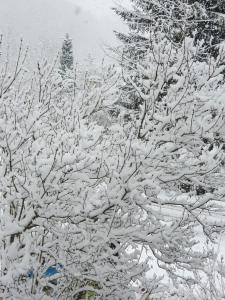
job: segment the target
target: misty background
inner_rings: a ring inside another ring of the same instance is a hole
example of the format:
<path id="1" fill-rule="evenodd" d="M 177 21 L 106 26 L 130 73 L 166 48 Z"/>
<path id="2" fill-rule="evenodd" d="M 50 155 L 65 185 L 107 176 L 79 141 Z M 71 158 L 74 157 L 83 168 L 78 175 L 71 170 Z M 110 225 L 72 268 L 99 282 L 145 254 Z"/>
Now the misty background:
<path id="1" fill-rule="evenodd" d="M 115 1 L 111 0 L 0 0 L 0 31 L 4 36 L 11 48 L 15 50 L 15 45 L 19 44 L 20 38 L 23 38 L 24 44 L 28 45 L 30 54 L 36 58 L 41 57 L 53 57 L 60 50 L 65 33 L 69 33 L 73 41 L 74 52 L 75 60 L 83 60 L 89 56 L 98 60 L 102 59 L 105 55 L 104 51 L 105 45 L 110 45 L 115 46 L 118 42 L 114 34 L 113 30 L 117 30 L 126 29 L 119 18 L 113 12 L 111 8 L 119 4 L 126 5 L 129 0 L 119 0 Z"/>

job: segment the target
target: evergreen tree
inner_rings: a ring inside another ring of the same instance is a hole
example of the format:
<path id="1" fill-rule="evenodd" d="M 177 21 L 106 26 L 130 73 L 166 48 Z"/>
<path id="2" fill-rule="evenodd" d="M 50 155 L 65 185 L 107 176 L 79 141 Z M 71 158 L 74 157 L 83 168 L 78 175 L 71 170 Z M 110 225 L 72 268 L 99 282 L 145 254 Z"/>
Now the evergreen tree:
<path id="1" fill-rule="evenodd" d="M 160 0 L 156 1 L 150 0 L 130 0 L 135 5 L 131 11 L 120 7 L 115 9 L 116 13 L 126 22 L 130 30 L 129 34 L 116 33 L 119 39 L 126 43 L 143 43 L 149 40 L 149 36 L 150 32 L 159 31 L 166 33 L 168 38 L 175 42 L 182 42 L 186 36 L 194 36 L 196 40 L 204 40 L 206 46 L 210 49 L 225 39 L 225 20 L 224 16 L 225 12 L 225 0 L 202 0 L 198 1 L 192 0 Z"/>
<path id="2" fill-rule="evenodd" d="M 116 32 L 117 36 L 124 45 L 122 59 L 122 65 L 126 64 L 126 69 L 132 70 L 133 75 L 132 79 L 138 84 L 140 75 L 138 72 L 133 72 L 136 68 L 136 64 L 143 60 L 146 55 L 152 47 L 152 39 L 156 41 L 160 39 L 162 34 L 168 41 L 173 43 L 177 48 L 181 46 L 186 37 L 194 38 L 195 44 L 202 43 L 201 50 L 198 54 L 198 61 L 205 60 L 210 55 L 216 58 L 219 54 L 218 46 L 225 38 L 225 20 L 223 15 L 225 12 L 225 0 L 201 0 L 197 2 L 193 0 L 160 0 L 156 1 L 152 0 L 131 0 L 134 8 L 128 9 L 120 7 L 114 9 L 117 14 L 122 18 L 129 28 L 128 33 Z M 123 90 L 121 104 L 127 108 L 138 110 L 143 101 L 132 84 L 126 81 L 125 85 L 121 89 Z M 161 95 L 165 95 L 166 86 Z"/>
<path id="3" fill-rule="evenodd" d="M 193 7 L 197 7 L 197 13 L 190 19 L 194 21 L 195 25 L 195 29 L 197 33 L 196 37 L 200 40 L 204 40 L 206 45 L 209 46 L 209 51 L 212 50 L 211 52 L 217 55 L 218 53 L 215 48 L 218 44 L 225 40 L 225 0 L 200 0 L 197 2 L 193 0 L 188 0 L 189 4 Z"/>
<path id="4" fill-rule="evenodd" d="M 121 55 L 121 61 L 124 81 L 121 86 L 121 105 L 131 110 L 128 115 L 133 122 L 139 122 L 139 129 L 137 132 L 139 139 L 149 139 L 148 135 L 154 132 L 154 125 L 149 125 L 149 129 L 143 131 L 145 124 L 154 120 L 153 116 L 159 113 L 167 116 L 171 108 L 171 91 L 178 85 L 180 76 L 186 79 L 188 85 L 181 84 L 176 92 L 183 93 L 180 96 L 174 95 L 174 99 L 184 99 L 191 87 L 193 93 L 199 93 L 198 89 L 201 89 L 201 83 L 198 87 L 199 78 L 191 76 L 188 80 L 187 75 L 191 68 L 190 61 L 196 62 L 196 67 L 204 61 L 208 66 L 200 76 L 204 76 L 206 82 L 210 81 L 214 76 L 218 76 L 218 86 L 224 83 L 224 68 L 225 64 L 224 49 L 222 49 L 221 43 L 225 37 L 223 30 L 223 18 L 217 14 L 222 10 L 224 6 L 219 6 L 219 1 L 213 3 L 209 1 L 193 2 L 195 1 L 177 0 L 170 1 L 164 0 L 155 1 L 151 0 L 131 0 L 134 4 L 133 9 L 117 8 L 116 12 L 122 17 L 129 27 L 129 31 L 127 34 L 121 33 L 116 34 L 124 44 Z M 210 151 L 219 146 L 225 148 L 224 138 L 216 130 L 210 138 L 202 137 L 203 144 L 208 144 Z M 208 112 L 211 120 L 216 120 L 219 116 L 217 109 L 212 109 Z M 190 191 L 192 185 L 189 180 L 181 184 L 182 191 Z M 190 40 L 193 45 L 193 53 L 190 51 L 186 57 L 182 55 L 189 46 Z M 203 194 L 206 190 L 202 186 L 194 188 L 197 194 Z M 174 116 L 175 120 L 180 118 Z M 179 65 L 177 69 L 174 66 Z M 217 70 L 215 74 L 215 67 Z"/>
<path id="5" fill-rule="evenodd" d="M 70 38 L 68 33 L 67 33 L 62 46 L 62 50 L 60 60 L 60 71 L 61 69 L 62 73 L 66 73 L 68 71 L 73 69 L 73 52 L 72 41 Z"/>

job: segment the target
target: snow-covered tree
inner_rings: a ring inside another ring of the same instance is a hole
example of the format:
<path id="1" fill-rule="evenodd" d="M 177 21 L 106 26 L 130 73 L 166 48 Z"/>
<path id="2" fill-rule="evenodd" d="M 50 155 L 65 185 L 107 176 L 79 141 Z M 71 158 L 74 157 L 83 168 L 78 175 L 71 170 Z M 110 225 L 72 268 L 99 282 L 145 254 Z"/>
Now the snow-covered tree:
<path id="1" fill-rule="evenodd" d="M 133 7 L 129 9 L 121 6 L 114 9 L 117 14 L 122 18 L 127 25 L 129 29 L 128 33 L 116 32 L 117 37 L 121 40 L 124 45 L 123 50 L 123 56 L 137 62 L 144 57 L 151 47 L 151 40 L 153 35 L 157 36 L 159 33 L 163 33 L 166 38 L 178 47 L 181 45 L 186 37 L 194 38 L 196 44 L 202 41 L 202 47 L 198 54 L 197 60 L 208 59 L 210 55 L 215 58 L 219 55 L 218 46 L 221 42 L 225 40 L 225 21 L 224 17 L 225 9 L 225 2 L 220 0 L 210 1 L 200 0 L 202 1 L 182 0 L 143 0 L 131 0 Z M 141 103 L 141 99 L 130 84 L 126 83 L 122 90 L 124 90 L 125 97 L 122 99 L 121 103 L 128 108 L 137 109 Z M 128 93 L 129 97 L 126 96 Z"/>
<path id="2" fill-rule="evenodd" d="M 6 64 L 2 63 L 1 81 L 0 138 L 1 160 L 0 165 L 1 179 L 0 190 L 1 194 L 0 205 L 1 216 L 0 221 L 0 285 L 1 297 L 16 299 L 40 299 L 50 293 L 50 298 L 71 299 L 80 299 L 94 297 L 98 299 L 120 299 L 122 294 L 124 299 L 134 299 L 136 289 L 131 284 L 138 274 L 143 274 L 148 267 L 139 263 L 141 251 L 132 252 L 128 251 L 131 244 L 127 234 L 130 226 L 128 213 L 120 209 L 125 196 L 124 189 L 118 188 L 114 175 L 120 150 L 119 146 L 121 137 L 117 136 L 117 128 L 108 129 L 98 125 L 92 116 L 103 108 L 103 99 L 109 100 L 113 79 L 110 84 L 103 75 L 105 83 L 88 88 L 88 80 L 83 84 L 85 91 L 77 89 L 73 97 L 64 90 L 67 80 L 62 80 L 54 68 L 45 63 L 39 63 L 33 78 L 24 74 L 21 57 L 19 57 L 14 77 L 9 77 L 5 72 Z M 53 272 L 52 277 L 48 277 L 49 272 Z"/>
<path id="3" fill-rule="evenodd" d="M 184 277 L 197 269 L 197 260 L 192 266 L 182 265 L 178 257 L 186 259 L 184 242 L 190 241 L 190 236 L 194 237 L 200 225 L 204 237 L 210 239 L 215 234 L 224 228 L 224 224 L 217 222 L 217 216 L 209 217 L 221 205 L 220 211 L 224 210 L 224 191 L 221 179 L 224 178 L 225 122 L 224 108 L 225 109 L 223 76 L 225 59 L 224 42 L 217 45 L 216 52 L 208 51 L 210 36 L 208 40 L 200 38 L 198 29 L 193 19 L 200 22 L 201 18 L 197 19 L 197 13 L 202 6 L 197 3 L 192 4 L 182 1 L 139 1 L 135 0 L 133 10 L 121 8 L 115 10 L 125 21 L 128 25 L 130 30 L 127 34 L 117 33 L 118 38 L 123 41 L 124 45 L 119 53 L 122 69 L 123 80 L 121 102 L 126 108 L 132 108 L 129 112 L 128 124 L 132 127 L 134 136 L 132 140 L 136 140 L 137 148 L 143 143 L 149 151 L 142 163 L 142 176 L 139 182 L 149 182 L 143 190 L 143 194 L 149 202 L 149 215 L 153 214 L 154 206 L 164 210 L 167 222 L 180 222 L 178 228 L 185 218 L 185 225 L 193 231 L 188 237 L 188 228 L 183 230 L 183 238 L 176 243 L 171 235 L 169 239 L 158 241 L 159 248 L 151 253 L 157 258 L 159 266 L 167 270 L 174 280 L 174 272 L 176 268 L 187 269 L 180 276 L 185 282 Z M 207 299 L 220 299 L 222 294 L 217 289 L 214 295 L 207 285 Z M 188 279 L 187 284 L 192 286 L 195 297 L 195 286 L 201 287 L 201 275 L 198 280 Z M 165 247 L 170 253 L 170 260 L 165 259 Z M 181 299 L 182 295 L 176 292 L 174 298 Z M 158 222 L 164 222 L 162 215 L 158 215 Z M 195 253 L 202 257 L 202 263 L 204 255 Z M 189 244 L 188 249 L 194 249 Z M 171 299 L 170 293 L 167 299 Z"/>
<path id="4" fill-rule="evenodd" d="M 133 9 L 128 9 L 121 7 L 115 9 L 116 13 L 126 22 L 130 29 L 129 35 L 118 33 L 118 37 L 126 43 L 134 42 L 135 43 L 139 42 L 142 43 L 147 40 L 150 29 L 153 30 L 162 31 L 167 34 L 168 38 L 177 43 L 182 42 L 184 38 L 188 36 L 195 37 L 195 40 L 203 40 L 208 47 L 214 46 L 225 40 L 224 30 L 225 26 L 225 21 L 224 17 L 225 9 L 225 4 L 224 0 L 202 0 L 198 1 L 190 0 L 160 0 L 156 1 L 150 0 L 130 0 L 133 4 Z"/>
<path id="5" fill-rule="evenodd" d="M 61 54 L 60 59 L 60 69 L 62 73 L 63 74 L 64 74 L 68 71 L 71 71 L 73 68 L 73 61 L 74 63 L 73 54 L 73 49 L 72 42 L 71 38 L 70 38 L 68 33 L 67 33 L 63 42 Z"/>
<path id="6" fill-rule="evenodd" d="M 138 295 L 145 299 L 156 297 L 163 299 L 182 299 L 181 295 L 195 295 L 204 288 L 205 295 L 211 295 L 213 280 L 206 281 L 210 271 L 209 264 L 216 259 L 211 245 L 224 225 L 218 214 L 224 207 L 224 153 L 221 145 L 214 145 L 212 150 L 206 141 L 218 134 L 224 139 L 224 87 L 220 85 L 221 69 L 218 59 L 211 59 L 210 66 L 207 61 L 197 62 L 196 57 L 201 49 L 191 38 L 185 39 L 179 48 L 162 36 L 153 36 L 151 50 L 138 62 L 127 60 L 131 65 L 123 69 L 123 78 L 132 84 L 143 100 L 139 118 L 124 123 L 123 118 L 114 119 L 106 125 L 99 122 L 98 112 L 106 111 L 118 96 L 115 86 L 117 76 L 111 68 L 103 70 L 102 75 L 95 78 L 85 75 L 83 83 L 76 80 L 73 93 L 65 92 L 69 79 L 62 79 L 53 65 L 40 62 L 33 75 L 24 73 L 21 49 L 14 74 L 10 76 L 5 71 L 7 62 L 1 61 L 0 92 L 0 215 L 0 291 L 2 299 L 65 299 L 134 300 Z M 186 184 L 204 189 L 204 193 L 197 193 L 195 188 L 184 191 L 180 188 Z M 138 83 L 134 81 L 132 71 L 141 75 Z M 167 273 L 174 282 L 170 283 L 162 277 Z M 223 279 L 222 267 L 214 270 Z M 217 294 L 217 300 L 224 292 L 218 289 Z M 220 59 L 225 58 L 222 47 Z"/>
<path id="7" fill-rule="evenodd" d="M 196 11 L 190 21 L 194 21 L 195 25 L 193 29 L 197 31 L 196 39 L 200 40 L 204 40 L 205 43 L 208 47 L 208 51 L 215 55 L 218 55 L 217 49 L 217 45 L 225 40 L 225 0 L 201 0 L 197 1 L 189 0 L 188 2 Z"/>

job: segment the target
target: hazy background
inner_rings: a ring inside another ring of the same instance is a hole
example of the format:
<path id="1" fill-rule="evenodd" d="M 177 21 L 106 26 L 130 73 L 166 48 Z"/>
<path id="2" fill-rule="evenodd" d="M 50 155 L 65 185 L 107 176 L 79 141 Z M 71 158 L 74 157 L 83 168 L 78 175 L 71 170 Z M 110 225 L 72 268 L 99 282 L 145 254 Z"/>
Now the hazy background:
<path id="1" fill-rule="evenodd" d="M 55 55 L 61 46 L 64 35 L 67 31 L 73 40 L 74 50 L 77 59 L 82 60 L 90 54 L 93 57 L 100 59 L 104 56 L 103 49 L 105 44 L 116 45 L 117 41 L 112 30 L 117 30 L 125 27 L 117 16 L 112 12 L 111 7 L 115 5 L 115 1 L 111 0 L 0 0 L 0 30 L 5 36 L 12 48 L 17 44 L 22 36 L 26 44 L 30 46 L 33 55 L 41 56 L 43 55 L 50 56 Z M 117 3 L 125 4 L 130 0 L 116 0 Z"/>

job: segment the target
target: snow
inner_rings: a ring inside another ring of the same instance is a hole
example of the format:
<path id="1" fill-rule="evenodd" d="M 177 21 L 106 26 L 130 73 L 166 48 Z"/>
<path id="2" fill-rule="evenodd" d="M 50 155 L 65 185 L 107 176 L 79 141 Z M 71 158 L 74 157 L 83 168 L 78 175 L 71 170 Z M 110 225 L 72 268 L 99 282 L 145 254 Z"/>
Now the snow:
<path id="1" fill-rule="evenodd" d="M 221 300 L 224 295 L 225 215 L 224 192 L 225 171 L 224 134 L 224 85 L 221 81 L 225 56 L 221 45 L 217 57 L 202 54 L 206 49 L 203 42 L 197 43 L 193 37 L 187 36 L 176 44 L 168 38 L 168 31 L 152 22 L 156 34 L 149 35 L 143 27 L 143 37 L 147 38 L 140 47 L 135 41 L 113 51 L 123 66 L 109 66 L 103 62 L 97 67 L 90 58 L 84 68 L 80 54 L 76 58 L 80 64 L 59 69 L 58 60 L 54 61 L 42 58 L 35 67 L 37 61 L 22 61 L 26 51 L 22 43 L 19 49 L 8 52 L 5 40 L 1 50 L 0 85 L 0 202 L 0 299 L 45 299 L 48 292 L 54 299 L 95 296 L 99 299 L 113 300 L 122 298 L 126 300 L 145 299 L 155 297 L 172 300 L 188 299 Z M 55 36 L 71 29 L 75 52 L 84 50 L 82 40 L 90 47 L 99 42 L 99 36 L 92 37 L 89 22 L 98 17 L 111 18 L 110 2 L 105 6 L 103 0 L 76 2 L 54 1 L 54 7 L 52 0 L 35 2 L 24 0 L 13 7 L 14 0 L 2 6 L 11 19 L 15 32 L 22 29 L 28 37 L 43 41 L 42 34 L 49 37 L 54 49 L 59 49 Z M 124 12 L 132 32 L 141 35 L 143 21 L 148 22 L 155 17 L 164 17 L 158 11 L 158 5 L 164 4 L 162 0 L 152 1 L 156 6 L 155 14 L 150 14 L 140 0 L 136 0 L 134 24 L 129 18 L 127 8 Z M 74 13 L 78 21 L 88 16 L 87 28 L 73 28 Z M 131 103 L 137 96 L 139 101 L 139 109 L 128 109 L 120 103 Z M 6 8 L 17 9 L 21 27 L 16 28 L 17 20 Z M 168 15 L 162 22 L 170 21 L 169 26 L 175 25 L 168 5 Z M 30 33 L 25 30 L 26 20 L 31 22 Z M 105 38 L 107 28 L 102 27 L 101 32 Z M 178 6 L 183 13 L 187 6 Z M 139 50 L 143 51 L 143 58 L 139 54 Z M 171 27 L 176 34 L 180 31 Z M 56 28 L 52 31 L 57 20 Z M 74 31 L 77 39 L 73 38 Z"/>

